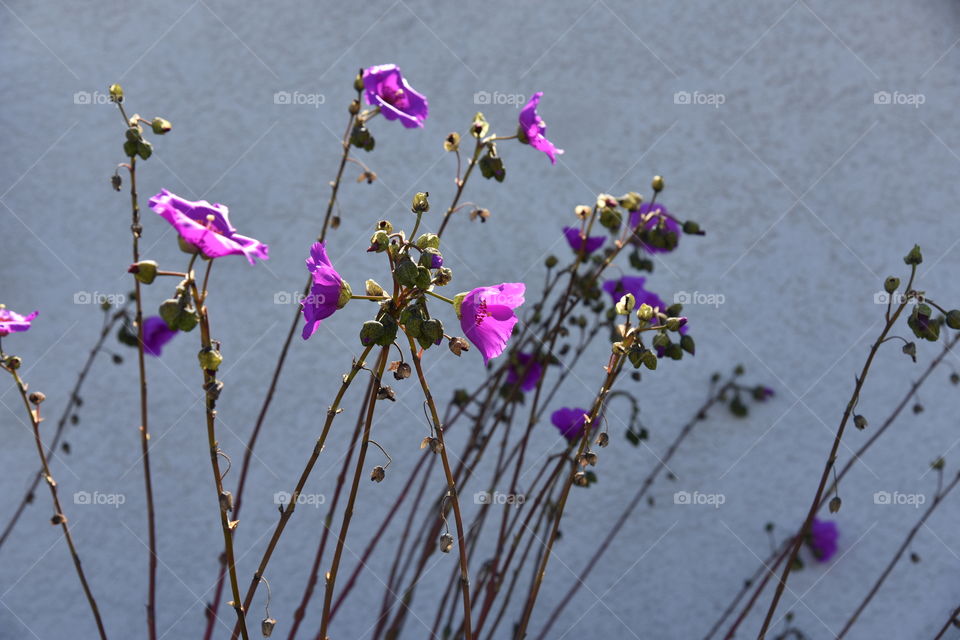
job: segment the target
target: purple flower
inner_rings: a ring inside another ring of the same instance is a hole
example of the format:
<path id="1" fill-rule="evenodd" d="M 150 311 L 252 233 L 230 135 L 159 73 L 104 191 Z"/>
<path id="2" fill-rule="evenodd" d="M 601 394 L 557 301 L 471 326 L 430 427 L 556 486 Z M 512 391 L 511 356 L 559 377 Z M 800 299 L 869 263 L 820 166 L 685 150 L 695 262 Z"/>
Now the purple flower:
<path id="1" fill-rule="evenodd" d="M 563 231 L 569 244 L 575 252 L 579 252 L 583 251 L 587 254 L 591 254 L 598 249 L 605 243 L 605 236 L 588 237 L 584 238 L 578 228 L 570 227 L 564 227 Z"/>
<path id="2" fill-rule="evenodd" d="M 521 372 L 525 372 L 520 388 L 523 392 L 528 392 L 535 388 L 541 377 L 542 373 L 542 367 L 540 363 L 535 360 L 533 355 L 519 352 L 516 356 L 517 363 L 511 363 L 507 373 L 507 384 L 511 385 L 515 385 L 519 380 Z"/>
<path id="3" fill-rule="evenodd" d="M 562 154 L 563 150 L 557 149 L 546 137 L 546 125 L 543 120 L 537 113 L 537 106 L 544 92 L 536 92 L 519 113 L 519 137 L 521 142 L 529 144 L 534 148 L 545 153 L 549 157 L 552 164 L 556 164 L 556 155 Z"/>
<path id="4" fill-rule="evenodd" d="M 381 112 L 387 120 L 400 120 L 405 127 L 410 128 L 423 127 L 423 123 L 428 115 L 428 103 L 425 97 L 413 89 L 403 77 L 399 68 L 394 64 L 371 66 L 363 72 L 363 81 L 366 92 L 366 99 L 368 104 L 380 107 Z"/>
<path id="5" fill-rule="evenodd" d="M 619 302 L 620 298 L 629 293 L 635 297 L 635 308 L 639 308 L 640 304 L 646 304 L 656 309 L 657 307 L 662 312 L 666 311 L 668 305 L 661 300 L 657 294 L 644 290 L 645 278 L 637 276 L 624 276 L 616 280 L 609 280 L 604 282 L 603 289 L 609 293 L 615 303 Z"/>
<path id="6" fill-rule="evenodd" d="M 0 305 L 0 338 L 15 332 L 25 332 L 30 328 L 32 320 L 39 314 L 37 310 L 27 316 L 22 315 L 7 309 L 2 305 Z"/>
<path id="7" fill-rule="evenodd" d="M 150 207 L 172 225 L 186 242 L 196 246 L 207 258 L 216 258 L 236 254 L 245 256 L 251 264 L 255 264 L 255 258 L 268 259 L 268 246 L 256 240 L 236 233 L 228 218 L 228 208 L 220 204 L 211 204 L 205 200 L 197 201 L 189 201 L 164 189 L 149 201 Z"/>
<path id="8" fill-rule="evenodd" d="M 433 254 L 431 258 L 431 269 L 440 269 L 443 265 L 443 260 L 441 254 Z"/>
<path id="9" fill-rule="evenodd" d="M 455 305 L 462 329 L 469 340 L 476 346 L 483 356 L 485 364 L 502 353 L 518 319 L 513 310 L 523 304 L 525 288 L 524 283 L 504 283 L 496 286 L 476 288 L 467 293 L 458 294 L 455 299 Z"/>
<path id="10" fill-rule="evenodd" d="M 157 357 L 161 356 L 163 346 L 171 340 L 177 332 L 175 329 L 170 329 L 162 318 L 158 316 L 152 316 L 145 319 L 143 325 L 143 336 L 144 352 Z"/>
<path id="11" fill-rule="evenodd" d="M 812 523 L 809 536 L 807 542 L 811 549 L 816 559 L 821 562 L 828 562 L 835 554 L 837 550 L 837 542 L 839 535 L 838 528 L 836 522 L 821 520 L 815 518 Z"/>
<path id="12" fill-rule="evenodd" d="M 663 231 L 677 234 L 678 240 L 681 233 L 681 227 L 673 218 L 669 217 L 669 213 L 665 206 L 659 203 L 651 205 L 650 203 L 643 203 L 638 210 L 630 212 L 629 222 L 632 230 L 640 224 L 641 217 L 645 217 L 652 211 L 655 213 L 661 212 L 664 216 L 653 215 L 647 222 L 643 228 L 650 230 L 656 228 L 662 219 L 663 222 Z M 649 253 L 660 253 L 669 252 L 671 249 L 656 247 L 643 242 L 635 236 L 633 238 L 634 243 L 640 246 Z"/>
<path id="13" fill-rule="evenodd" d="M 588 413 L 586 410 L 579 408 L 561 408 L 554 412 L 551 417 L 551 422 L 570 443 L 582 437 Z"/>
<path id="14" fill-rule="evenodd" d="M 330 316 L 349 302 L 352 292 L 350 287 L 333 267 L 326 253 L 324 243 L 317 242 L 312 245 L 310 255 L 306 262 L 308 270 L 312 275 L 312 286 L 309 294 L 302 304 L 302 311 L 305 321 L 305 325 L 302 334 L 304 340 L 311 337 L 324 319 Z"/>

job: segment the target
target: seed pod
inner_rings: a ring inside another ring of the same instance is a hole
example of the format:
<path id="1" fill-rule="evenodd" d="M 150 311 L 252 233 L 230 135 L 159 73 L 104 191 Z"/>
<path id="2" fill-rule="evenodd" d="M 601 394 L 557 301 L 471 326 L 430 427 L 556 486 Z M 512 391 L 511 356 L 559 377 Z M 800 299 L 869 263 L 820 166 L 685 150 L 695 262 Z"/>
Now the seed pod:
<path id="1" fill-rule="evenodd" d="M 29 400 L 31 404 L 38 405 L 42 403 L 45 399 L 45 395 L 42 392 L 37 391 L 29 393 Z"/>
<path id="2" fill-rule="evenodd" d="M 371 473 L 371 480 L 378 483 L 382 481 L 385 477 L 385 468 L 379 465 L 374 467 Z"/>
<path id="3" fill-rule="evenodd" d="M 441 552 L 445 553 L 449 553 L 452 549 L 454 541 L 453 537 L 450 533 L 445 533 L 440 536 L 439 548 Z"/>
<path id="4" fill-rule="evenodd" d="M 576 473 L 574 477 L 574 483 L 579 486 L 587 486 L 588 482 L 587 474 L 581 471 Z"/>
<path id="5" fill-rule="evenodd" d="M 226 490 L 222 490 L 219 496 L 219 500 L 220 506 L 222 511 L 228 512 L 232 511 L 233 507 L 233 497 L 231 492 Z"/>
<path id="6" fill-rule="evenodd" d="M 829 502 L 828 506 L 830 513 L 835 513 L 839 511 L 841 507 L 842 502 L 839 496 L 834 496 Z"/>
<path id="7" fill-rule="evenodd" d="M 261 627 L 262 635 L 266 638 L 271 637 L 274 627 L 276 624 L 276 620 L 272 618 L 266 618 L 262 620 Z"/>
<path id="8" fill-rule="evenodd" d="M 602 448 L 606 447 L 609 443 L 609 435 L 605 432 L 601 432 L 598 436 L 596 440 L 597 445 Z"/>
<path id="9" fill-rule="evenodd" d="M 854 416 L 854 424 L 858 429 L 862 430 L 867 427 L 868 423 L 865 417 L 859 414 Z"/>

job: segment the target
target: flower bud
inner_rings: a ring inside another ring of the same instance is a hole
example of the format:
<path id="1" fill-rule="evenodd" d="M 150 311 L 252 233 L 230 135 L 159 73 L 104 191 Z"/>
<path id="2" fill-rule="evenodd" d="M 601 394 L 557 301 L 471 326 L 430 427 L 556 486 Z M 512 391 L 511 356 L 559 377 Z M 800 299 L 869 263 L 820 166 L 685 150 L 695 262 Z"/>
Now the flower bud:
<path id="1" fill-rule="evenodd" d="M 471 127 L 471 135 L 478 139 L 485 137 L 489 130 L 489 125 L 481 112 L 477 112 L 473 120 Z"/>
<path id="2" fill-rule="evenodd" d="M 579 471 L 574 476 L 574 483 L 578 486 L 586 486 L 589 484 L 589 480 L 585 472 Z"/>
<path id="3" fill-rule="evenodd" d="M 178 235 L 178 246 L 182 252 L 189 255 L 193 255 L 199 253 L 200 251 L 199 247 L 185 240 L 182 236 Z"/>
<path id="4" fill-rule="evenodd" d="M 363 70 L 361 69 L 356 76 L 353 83 L 353 87 L 355 91 L 360 92 L 364 90 Z"/>
<path id="5" fill-rule="evenodd" d="M 687 352 L 691 355 L 695 355 L 695 344 L 694 340 L 691 336 L 687 335 L 682 335 L 680 341 L 680 345 L 683 350 Z"/>
<path id="6" fill-rule="evenodd" d="M 379 220 L 376 226 L 376 229 L 384 231 L 389 234 L 393 232 L 393 227 L 392 223 L 388 220 Z"/>
<path id="7" fill-rule="evenodd" d="M 482 175 L 486 179 L 494 179 L 498 182 L 503 182 L 505 175 L 505 168 L 502 160 L 497 154 L 495 146 L 491 144 L 488 148 L 487 152 L 480 160 L 478 164 Z"/>
<path id="8" fill-rule="evenodd" d="M 371 243 L 366 252 L 373 252 L 380 253 L 386 251 L 389 246 L 389 237 L 387 232 L 378 229 L 372 236 L 370 242 Z"/>
<path id="9" fill-rule="evenodd" d="M 642 196 L 638 193 L 634 192 L 629 192 L 619 198 L 619 205 L 628 211 L 633 211 L 638 210 L 643 200 Z"/>
<path id="10" fill-rule="evenodd" d="M 916 362 L 916 344 L 913 342 L 909 342 L 904 344 L 902 348 L 902 352 L 907 355 L 910 356 L 913 361 Z"/>
<path id="11" fill-rule="evenodd" d="M 868 421 L 863 415 L 857 414 L 854 417 L 854 424 L 857 429 L 864 430 L 868 425 Z"/>
<path id="12" fill-rule="evenodd" d="M 372 279 L 368 279 L 365 283 L 365 291 L 366 295 L 376 297 L 385 295 L 385 292 L 382 286 Z"/>
<path id="13" fill-rule="evenodd" d="M 440 238 L 436 234 L 430 233 L 425 233 L 418 237 L 414 244 L 419 250 L 433 249 L 438 250 L 440 245 Z"/>
<path id="14" fill-rule="evenodd" d="M 394 274 L 397 281 L 400 285 L 412 288 L 417 286 L 418 268 L 409 256 L 404 256 L 397 264 L 394 269 Z"/>
<path id="15" fill-rule="evenodd" d="M 348 107 L 348 111 L 351 115 L 355 115 L 360 112 L 361 105 L 359 100 L 353 99 Z"/>
<path id="16" fill-rule="evenodd" d="M 408 363 L 404 362 L 399 362 L 393 374 L 395 379 L 399 381 L 408 378 L 412 375 L 412 368 Z"/>
<path id="17" fill-rule="evenodd" d="M 219 494 L 219 499 L 220 507 L 222 511 L 229 512 L 233 510 L 233 497 L 230 491 L 224 490 Z"/>
<path id="18" fill-rule="evenodd" d="M 262 634 L 266 639 L 272 636 L 273 631 L 276 624 L 276 620 L 272 618 L 264 618 L 261 623 L 261 630 Z"/>
<path id="19" fill-rule="evenodd" d="M 946 323 L 949 328 L 956 330 L 960 330 L 960 310 L 955 309 L 949 311 L 946 315 Z"/>
<path id="20" fill-rule="evenodd" d="M 40 405 L 46 398 L 44 393 L 38 391 L 30 393 L 28 397 L 30 403 L 36 405 Z"/>
<path id="21" fill-rule="evenodd" d="M 118 172 L 111 176 L 111 185 L 114 190 L 118 192 L 121 190 L 122 184 L 122 179 Z"/>
<path id="22" fill-rule="evenodd" d="M 109 86 L 109 96 L 111 101 L 119 103 L 123 101 L 124 94 L 121 85 L 116 83 Z"/>
<path id="23" fill-rule="evenodd" d="M 908 265 L 916 266 L 922 263 L 922 254 L 919 245 L 914 245 L 910 252 L 904 257 L 904 262 Z"/>
<path id="24" fill-rule="evenodd" d="M 441 552 L 445 553 L 449 553 L 452 549 L 454 541 L 453 536 L 449 533 L 445 533 L 440 536 L 439 548 Z"/>
<path id="25" fill-rule="evenodd" d="M 151 121 L 151 127 L 155 135 L 163 135 L 172 130 L 172 124 L 164 118 L 156 117 Z"/>
<path id="26" fill-rule="evenodd" d="M 657 193 L 661 192 L 664 188 L 664 180 L 660 175 L 655 175 L 652 180 L 651 185 L 652 189 Z"/>
<path id="27" fill-rule="evenodd" d="M 429 196 L 429 192 L 417 192 L 412 199 L 412 211 L 415 213 L 425 213 L 429 211 L 429 204 L 428 200 Z"/>
<path id="28" fill-rule="evenodd" d="M 830 513 L 835 513 L 839 511 L 841 507 L 842 502 L 839 496 L 835 496 L 829 501 L 828 506 Z"/>
<path id="29" fill-rule="evenodd" d="M 604 431 L 597 436 L 596 443 L 599 447 L 604 448 L 609 445 L 609 435 Z"/>
<path id="30" fill-rule="evenodd" d="M 385 477 L 385 468 L 377 464 L 373 469 L 371 473 L 371 480 L 378 483 L 382 481 Z"/>
<path id="31" fill-rule="evenodd" d="M 549 255 L 545 260 L 544 265 L 545 263 L 546 268 L 551 269 L 558 264 L 558 258 L 553 255 Z"/>
<path id="32" fill-rule="evenodd" d="M 897 290 L 900 284 L 900 279 L 892 276 L 885 279 L 884 285 L 884 289 L 887 293 L 891 294 Z"/>
<path id="33" fill-rule="evenodd" d="M 152 145 L 149 141 L 145 140 L 140 140 L 136 146 L 136 153 L 141 159 L 146 160 L 152 155 Z"/>
<path id="34" fill-rule="evenodd" d="M 683 233 L 690 235 L 704 235 L 704 232 L 700 228 L 699 224 L 694 221 L 685 221 L 682 226 Z"/>
<path id="35" fill-rule="evenodd" d="M 344 280 L 341 280 L 337 304 L 337 309 L 343 308 L 352 298 L 352 289 L 348 282 Z"/>
<path id="36" fill-rule="evenodd" d="M 443 326 L 440 320 L 433 318 L 422 321 L 420 332 L 420 337 L 431 343 L 439 343 L 443 337 Z"/>
<path id="37" fill-rule="evenodd" d="M 370 320 L 363 323 L 359 334 L 361 343 L 362 345 L 367 346 L 371 345 L 381 338 L 384 332 L 384 328 L 383 324 L 375 320 Z"/>
<path id="38" fill-rule="evenodd" d="M 148 260 L 144 260 L 130 266 L 127 272 L 134 274 L 135 278 L 141 283 L 149 285 L 155 280 L 158 269 L 158 264 L 154 261 Z"/>
<path id="39" fill-rule="evenodd" d="M 654 316 L 654 309 L 649 305 L 645 303 L 640 305 L 637 311 L 637 317 L 642 321 L 650 321 Z"/>
<path id="40" fill-rule="evenodd" d="M 459 146 L 460 138 L 459 134 L 456 132 L 452 132 L 445 138 L 444 145 L 444 149 L 448 152 L 452 152 L 458 150 Z"/>
<path id="41" fill-rule="evenodd" d="M 219 351 L 211 347 L 204 347 L 198 354 L 198 358 L 201 368 L 206 371 L 216 371 L 219 367 L 223 360 L 222 356 Z"/>
<path id="42" fill-rule="evenodd" d="M 435 249 L 424 249 L 421 253 L 419 265 L 428 269 L 428 270 L 437 269 L 443 266 L 443 258 L 439 251 Z"/>
<path id="43" fill-rule="evenodd" d="M 433 283 L 438 286 L 445 286 L 452 281 L 452 270 L 446 267 L 442 267 L 436 272 L 438 273 L 434 276 Z"/>
<path id="44" fill-rule="evenodd" d="M 463 337 L 452 337 L 448 344 L 450 351 L 459 357 L 462 352 L 469 350 L 469 343 Z"/>

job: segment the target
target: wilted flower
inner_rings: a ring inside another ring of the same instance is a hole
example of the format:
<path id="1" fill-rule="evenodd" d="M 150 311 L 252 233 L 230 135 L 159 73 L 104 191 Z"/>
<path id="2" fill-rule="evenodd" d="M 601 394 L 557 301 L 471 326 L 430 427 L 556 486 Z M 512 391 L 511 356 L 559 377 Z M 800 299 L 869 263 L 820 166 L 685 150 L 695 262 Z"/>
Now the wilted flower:
<path id="1" fill-rule="evenodd" d="M 521 372 L 525 372 L 520 388 L 522 391 L 527 392 L 535 388 L 541 377 L 542 373 L 542 367 L 540 363 L 535 360 L 533 355 L 519 352 L 516 356 L 517 364 L 511 363 L 507 373 L 507 384 L 512 385 L 516 384 L 519 380 Z"/>
<path id="2" fill-rule="evenodd" d="M 228 207 L 220 204 L 211 204 L 205 200 L 189 201 L 164 189 L 149 201 L 150 207 L 172 225 L 186 242 L 197 247 L 207 258 L 216 258 L 228 255 L 243 254 L 251 264 L 255 264 L 255 258 L 268 259 L 268 246 L 258 241 L 236 233 L 228 218 Z"/>
<path id="3" fill-rule="evenodd" d="M 550 159 L 552 164 L 556 164 L 556 155 L 562 154 L 563 150 L 557 149 L 546 137 L 546 125 L 543 120 L 537 113 L 537 106 L 544 92 L 536 92 L 522 109 L 519 115 L 519 136 L 521 142 L 529 144 L 534 148 L 545 153 Z"/>
<path id="4" fill-rule="evenodd" d="M 159 316 L 152 316 L 147 318 L 143 322 L 143 336 L 144 352 L 157 357 L 161 356 L 163 346 L 165 345 L 173 338 L 177 331 L 168 327 L 165 321 Z"/>
<path id="5" fill-rule="evenodd" d="M 302 334 L 304 341 L 312 336 L 323 320 L 348 303 L 352 294 L 349 284 L 343 280 L 339 274 L 333 267 L 326 253 L 324 243 L 317 242 L 312 245 L 310 257 L 306 261 L 307 268 L 312 275 L 312 285 L 308 297 L 303 301 L 302 310 L 305 321 L 305 325 Z"/>
<path id="6" fill-rule="evenodd" d="M 838 528 L 836 522 L 821 520 L 815 518 L 812 523 L 807 543 L 810 547 L 816 559 L 821 562 L 827 562 L 835 555 L 838 546 L 837 542 L 839 535 Z"/>
<path id="7" fill-rule="evenodd" d="M 0 338 L 15 332 L 25 332 L 30 328 L 32 320 L 38 315 L 38 310 L 26 316 L 14 312 L 7 309 L 2 305 L 0 305 Z"/>
<path id="8" fill-rule="evenodd" d="M 651 211 L 655 214 L 662 213 L 663 215 L 653 215 L 642 228 L 649 230 L 655 229 L 662 222 L 664 232 L 676 233 L 678 240 L 682 230 L 680 226 L 671 216 L 665 206 L 659 203 L 652 204 L 644 203 L 635 211 L 631 211 L 629 221 L 632 230 L 640 224 L 641 218 L 649 215 Z M 659 253 L 668 252 L 673 249 L 662 247 L 657 247 L 645 242 L 634 236 L 634 243 L 640 246 L 649 253 Z"/>
<path id="9" fill-rule="evenodd" d="M 580 438 L 583 434 L 584 429 L 588 412 L 580 408 L 560 408 L 551 415 L 551 422 L 567 440 L 571 442 Z"/>
<path id="10" fill-rule="evenodd" d="M 459 294 L 455 299 L 455 307 L 463 330 L 466 336 L 479 350 L 483 356 L 485 364 L 502 353 L 517 321 L 514 310 L 524 302 L 525 285 L 521 283 L 504 283 L 496 286 L 475 288 L 471 292 Z"/>
<path id="11" fill-rule="evenodd" d="M 428 115 L 428 104 L 425 96 L 415 91 L 403 77 L 399 68 L 394 64 L 371 66 L 363 72 L 363 82 L 366 93 L 366 99 L 368 104 L 380 107 L 381 112 L 387 120 L 400 120 L 405 127 L 410 128 L 422 127 Z"/>
<path id="12" fill-rule="evenodd" d="M 605 236 L 585 237 L 581 236 L 580 229 L 573 227 L 563 227 L 564 234 L 571 248 L 576 252 L 583 252 L 587 254 L 591 254 L 602 246 L 605 241 Z"/>

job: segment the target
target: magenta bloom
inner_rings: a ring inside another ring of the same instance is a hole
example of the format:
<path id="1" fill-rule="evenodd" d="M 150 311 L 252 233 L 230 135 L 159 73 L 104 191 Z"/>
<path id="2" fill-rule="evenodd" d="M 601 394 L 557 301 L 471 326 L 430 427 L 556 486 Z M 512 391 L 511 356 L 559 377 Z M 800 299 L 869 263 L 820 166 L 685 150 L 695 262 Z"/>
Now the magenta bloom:
<path id="1" fill-rule="evenodd" d="M 428 103 L 425 97 L 413 89 L 403 77 L 399 68 L 394 64 L 371 66 L 363 72 L 363 80 L 368 104 L 378 106 L 386 120 L 399 120 L 407 128 L 423 127 L 423 123 L 428 115 Z"/>
<path id="2" fill-rule="evenodd" d="M 655 215 L 646 223 L 645 228 L 650 229 L 656 228 L 662 219 L 663 227 L 666 231 L 677 233 L 678 239 L 681 234 L 681 227 L 674 219 L 668 216 L 669 213 L 665 206 L 659 203 L 651 205 L 650 203 L 642 203 L 639 209 L 630 213 L 630 225 L 632 230 L 640 224 L 641 216 L 645 216 L 652 211 L 664 213 L 663 217 Z M 655 247 L 647 244 L 634 237 L 634 243 L 640 246 L 649 253 L 662 253 L 670 251 L 670 249 Z"/>
<path id="3" fill-rule="evenodd" d="M 533 355 L 522 353 L 516 354 L 517 364 L 511 364 L 507 374 L 507 384 L 512 385 L 516 384 L 519 380 L 520 373 L 525 371 L 524 377 L 520 387 L 521 391 L 528 392 L 535 388 L 541 377 L 542 373 L 542 365 L 534 359 Z"/>
<path id="4" fill-rule="evenodd" d="M 476 288 L 468 293 L 458 295 L 456 308 L 462 329 L 469 340 L 476 346 L 483 356 L 485 364 L 502 353 L 518 320 L 513 310 L 524 303 L 525 284 L 521 283 L 504 283 L 496 286 Z"/>
<path id="5" fill-rule="evenodd" d="M 619 302 L 620 298 L 629 293 L 635 297 L 635 308 L 639 308 L 640 304 L 646 304 L 662 312 L 666 311 L 668 305 L 661 300 L 657 294 L 644 290 L 645 278 L 637 276 L 624 276 L 616 280 L 609 280 L 604 282 L 603 289 L 609 293 L 613 299 L 614 303 Z"/>
<path id="6" fill-rule="evenodd" d="M 578 228 L 572 227 L 563 227 L 564 234 L 571 248 L 576 252 L 583 252 L 590 254 L 597 250 L 604 244 L 605 240 L 604 236 L 587 237 L 583 238 Z"/>
<path id="7" fill-rule="evenodd" d="M 25 332 L 30 328 L 32 320 L 38 315 L 38 310 L 26 316 L 10 311 L 0 304 L 0 337 L 6 336 L 15 332 Z"/>
<path id="8" fill-rule="evenodd" d="M 821 562 L 828 562 L 835 554 L 837 550 L 839 533 L 836 522 L 821 520 L 815 518 L 812 523 L 810 533 L 807 542 L 813 552 L 816 559 Z"/>
<path id="9" fill-rule="evenodd" d="M 304 340 L 310 338 L 321 324 L 322 320 L 330 316 L 349 302 L 352 292 L 349 284 L 345 282 L 333 267 L 326 253 L 324 243 L 317 242 L 312 245 L 310 256 L 306 261 L 307 268 L 312 275 L 313 282 L 309 294 L 302 304 L 302 311 L 305 321 L 305 325 L 302 334 Z"/>
<path id="10" fill-rule="evenodd" d="M 561 408 L 554 412 L 551 417 L 551 421 L 553 424 L 568 441 L 572 442 L 582 437 L 588 413 L 586 410 L 579 408 Z"/>
<path id="11" fill-rule="evenodd" d="M 552 164 L 556 164 L 556 155 L 562 154 L 563 150 L 557 149 L 546 137 L 546 125 L 543 120 L 537 113 L 537 107 L 544 92 L 536 92 L 522 109 L 519 115 L 519 133 L 521 141 L 544 153 L 549 157 Z"/>
<path id="12" fill-rule="evenodd" d="M 251 264 L 255 264 L 255 258 L 268 259 L 268 246 L 254 239 L 238 234 L 228 220 L 228 208 L 220 204 L 211 204 L 205 200 L 197 201 L 189 201 L 164 189 L 149 201 L 149 206 L 171 224 L 185 241 L 198 247 L 205 257 L 215 258 L 236 254 L 245 256 Z"/>
<path id="13" fill-rule="evenodd" d="M 144 319 L 143 330 L 143 336 L 144 352 L 157 357 L 161 356 L 163 346 L 165 345 L 173 338 L 177 331 L 169 328 L 164 320 L 158 316 L 152 316 Z"/>

